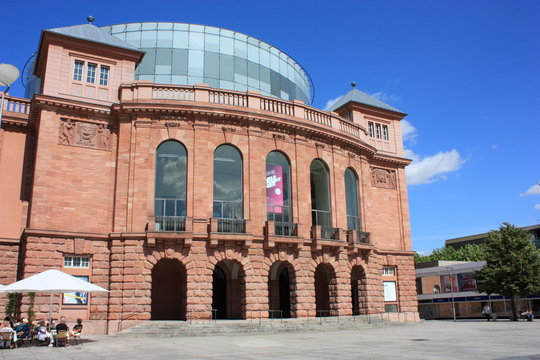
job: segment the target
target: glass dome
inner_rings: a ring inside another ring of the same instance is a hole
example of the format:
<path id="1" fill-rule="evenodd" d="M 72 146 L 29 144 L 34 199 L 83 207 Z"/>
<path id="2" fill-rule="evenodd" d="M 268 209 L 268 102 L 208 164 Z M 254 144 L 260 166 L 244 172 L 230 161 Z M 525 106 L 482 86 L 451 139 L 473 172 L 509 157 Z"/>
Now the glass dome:
<path id="1" fill-rule="evenodd" d="M 301 100 L 308 104 L 312 103 L 314 92 L 310 77 L 303 67 L 282 51 L 264 42 L 241 33 L 209 26 L 180 23 L 132 23 L 107 26 L 101 28 L 116 37 L 138 48 L 146 53 L 136 70 L 135 80 L 149 80 L 155 83 L 168 84 L 193 85 L 197 83 L 206 83 L 212 87 L 240 91 L 255 90 L 264 95 L 272 96 L 287 100 Z"/>

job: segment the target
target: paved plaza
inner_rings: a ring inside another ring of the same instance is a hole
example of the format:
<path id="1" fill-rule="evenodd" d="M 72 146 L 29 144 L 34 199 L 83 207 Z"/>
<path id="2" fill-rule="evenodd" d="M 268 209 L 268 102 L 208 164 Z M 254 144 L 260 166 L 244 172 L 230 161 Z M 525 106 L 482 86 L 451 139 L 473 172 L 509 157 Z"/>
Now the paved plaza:
<path id="1" fill-rule="evenodd" d="M 540 322 L 516 322 L 500 321 L 494 322 L 472 321 L 427 321 L 423 323 L 410 325 L 374 327 L 351 331 L 331 331 L 235 336 L 192 337 L 174 338 L 139 338 L 108 336 L 88 336 L 83 346 L 78 345 L 65 348 L 28 347 L 11 350 L 0 350 L 0 359 L 75 359 L 79 360 L 90 359 L 94 360 L 109 359 L 236 359 L 255 359 L 259 360 L 270 359 L 410 359 L 509 359 L 513 360 L 534 359 L 540 360 Z"/>

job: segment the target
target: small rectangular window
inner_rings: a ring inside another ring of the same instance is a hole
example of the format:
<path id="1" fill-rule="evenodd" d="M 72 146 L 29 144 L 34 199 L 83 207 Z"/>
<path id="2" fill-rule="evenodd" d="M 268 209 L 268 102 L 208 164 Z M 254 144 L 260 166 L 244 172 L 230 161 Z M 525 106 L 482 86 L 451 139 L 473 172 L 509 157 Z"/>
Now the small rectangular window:
<path id="1" fill-rule="evenodd" d="M 388 133 L 388 129 L 387 125 L 383 125 L 383 140 L 389 140 Z"/>
<path id="2" fill-rule="evenodd" d="M 69 256 L 65 256 L 64 259 L 64 267 L 67 268 L 89 268 L 89 257 Z"/>
<path id="3" fill-rule="evenodd" d="M 87 68 L 87 76 L 86 81 L 89 83 L 93 83 L 95 82 L 96 72 L 97 65 L 95 64 L 88 63 Z"/>
<path id="4" fill-rule="evenodd" d="M 381 126 L 380 124 L 376 124 L 376 137 L 377 139 L 381 139 Z"/>
<path id="5" fill-rule="evenodd" d="M 384 266 L 382 270 L 382 275 L 385 276 L 395 276 L 395 268 L 391 266 Z"/>
<path id="6" fill-rule="evenodd" d="M 369 137 L 374 137 L 374 123 L 372 122 L 368 122 L 369 133 Z"/>
<path id="7" fill-rule="evenodd" d="M 107 86 L 108 85 L 109 75 L 109 67 L 107 66 L 100 66 L 100 80 L 99 84 L 103 86 Z"/>
<path id="8" fill-rule="evenodd" d="M 75 61 L 73 75 L 73 80 L 80 81 L 82 81 L 82 77 L 84 62 L 80 61 Z"/>

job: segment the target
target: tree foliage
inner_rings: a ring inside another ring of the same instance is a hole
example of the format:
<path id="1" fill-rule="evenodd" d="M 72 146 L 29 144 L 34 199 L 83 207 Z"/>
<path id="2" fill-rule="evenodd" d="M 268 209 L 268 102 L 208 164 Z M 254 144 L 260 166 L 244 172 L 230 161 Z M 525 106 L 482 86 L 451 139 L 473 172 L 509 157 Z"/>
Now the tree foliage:
<path id="1" fill-rule="evenodd" d="M 455 248 L 451 247 L 446 247 L 435 249 L 431 255 L 425 255 L 425 256 L 417 254 L 414 256 L 415 263 L 419 263 L 435 261 L 439 260 L 458 261 L 478 261 L 485 260 L 487 255 L 486 250 L 486 246 L 483 244 L 469 244 L 465 246 L 456 250 Z"/>
<path id="2" fill-rule="evenodd" d="M 540 259 L 539 252 L 529 239 L 527 232 L 512 225 L 507 223 L 503 223 L 498 230 L 490 232 L 486 245 L 487 252 L 486 263 L 482 270 L 478 271 L 476 274 L 477 283 L 479 292 L 484 292 L 488 294 L 497 294 L 512 298 L 512 306 L 513 318 L 516 319 L 516 311 L 514 302 L 514 298 L 540 293 Z"/>

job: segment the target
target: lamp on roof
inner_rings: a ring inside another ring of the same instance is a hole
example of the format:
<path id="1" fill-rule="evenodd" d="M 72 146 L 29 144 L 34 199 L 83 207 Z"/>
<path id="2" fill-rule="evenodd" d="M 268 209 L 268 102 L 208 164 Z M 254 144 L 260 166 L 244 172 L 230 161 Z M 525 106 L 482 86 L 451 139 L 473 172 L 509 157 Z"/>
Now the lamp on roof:
<path id="1" fill-rule="evenodd" d="M 8 64 L 0 64 L 0 86 L 6 87 L 5 91 L 2 94 L 2 98 L 0 104 L 0 129 L 2 124 L 2 117 L 4 106 L 4 99 L 5 95 L 9 90 L 11 84 L 16 81 L 19 76 L 19 72 L 18 68 L 12 65 Z"/>
<path id="2" fill-rule="evenodd" d="M 89 15 L 87 18 L 87 20 L 89 24 L 93 24 L 94 20 L 95 20 L 93 16 Z"/>

